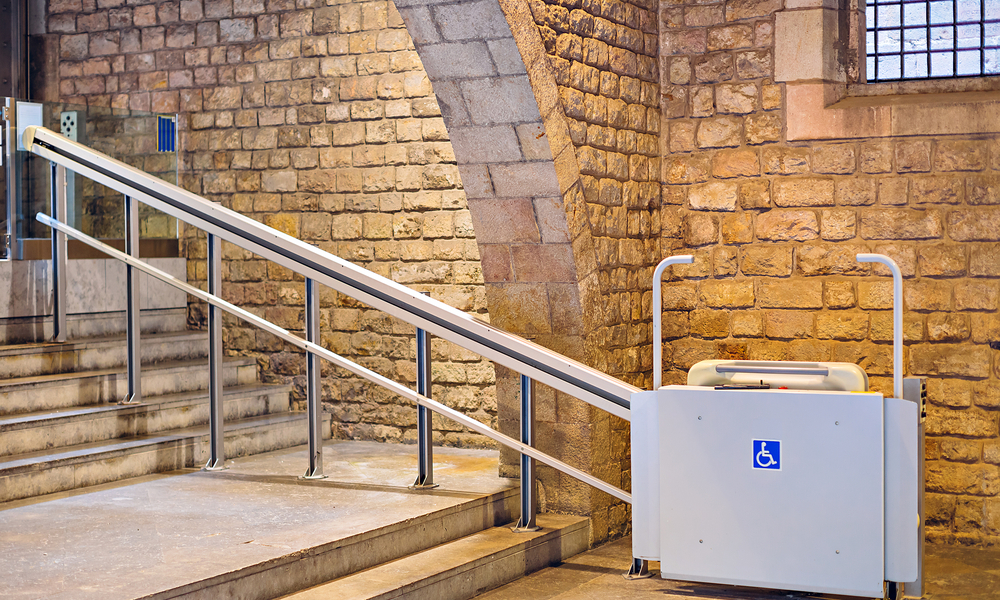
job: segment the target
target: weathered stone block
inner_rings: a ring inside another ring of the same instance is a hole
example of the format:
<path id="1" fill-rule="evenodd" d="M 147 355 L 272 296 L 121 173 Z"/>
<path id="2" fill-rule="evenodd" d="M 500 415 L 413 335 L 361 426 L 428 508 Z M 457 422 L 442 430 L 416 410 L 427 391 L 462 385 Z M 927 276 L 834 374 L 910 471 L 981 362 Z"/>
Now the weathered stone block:
<path id="1" fill-rule="evenodd" d="M 823 301 L 823 293 L 822 282 L 817 280 L 796 280 L 792 282 L 784 280 L 761 279 L 756 290 L 760 308 L 781 308 L 818 309 L 822 307 Z"/>
<path id="2" fill-rule="evenodd" d="M 714 182 L 692 186 L 688 196 L 689 207 L 694 210 L 719 211 L 725 211 L 730 212 L 735 211 L 737 199 L 737 187 L 735 183 Z"/>
<path id="3" fill-rule="evenodd" d="M 916 375 L 972 377 L 982 379 L 988 377 L 990 373 L 990 357 L 988 348 L 958 344 L 917 344 L 909 347 L 909 372 Z"/>
<path id="4" fill-rule="evenodd" d="M 730 214 L 723 217 L 721 226 L 722 238 L 723 243 L 728 244 L 746 244 L 751 242 L 753 237 L 753 228 L 752 215 L 749 213 L 739 213 L 737 214 Z"/>
<path id="5" fill-rule="evenodd" d="M 720 116 L 712 118 L 705 119 L 700 122 L 697 129 L 697 146 L 703 148 L 735 147 L 739 145 L 743 120 L 737 117 Z"/>
<path id="6" fill-rule="evenodd" d="M 859 275 L 868 273 L 868 265 L 856 262 L 856 255 L 868 250 L 862 246 L 837 244 L 833 245 L 803 246 L 796 250 L 796 263 L 800 273 L 807 276 L 832 275 Z"/>
<path id="7" fill-rule="evenodd" d="M 936 210 L 921 211 L 902 209 L 867 209 L 862 212 L 861 227 L 861 236 L 866 239 L 932 239 L 941 237 L 943 233 L 943 225 L 940 213 Z"/>
<path id="8" fill-rule="evenodd" d="M 742 337 L 758 338 L 764 335 L 763 315 L 759 312 L 753 311 L 733 311 L 731 319 L 732 335 L 737 338 Z"/>
<path id="9" fill-rule="evenodd" d="M 744 182 L 739 185 L 738 196 L 740 206 L 745 209 L 770 208 L 770 182 L 767 180 L 753 180 Z"/>
<path id="10" fill-rule="evenodd" d="M 834 181 L 825 179 L 801 178 L 803 179 L 784 179 L 774 181 L 772 185 L 772 200 L 776 205 L 781 207 L 830 206 L 834 204 Z"/>
<path id="11" fill-rule="evenodd" d="M 991 209 L 980 209 L 976 210 L 952 210 L 948 216 L 948 231 L 951 238 L 958 241 L 995 241 L 1000 240 L 1000 211 Z"/>
<path id="12" fill-rule="evenodd" d="M 712 174 L 720 178 L 751 177 L 760 175 L 760 165 L 757 153 L 750 149 L 737 149 L 735 150 L 723 150 L 716 153 L 712 159 Z"/>
<path id="13" fill-rule="evenodd" d="M 960 178 L 954 177 L 932 176 L 930 177 L 917 177 L 912 179 L 911 189 L 912 193 L 912 200 L 914 204 L 956 204 L 962 202 L 964 195 L 964 181 Z"/>
<path id="14" fill-rule="evenodd" d="M 820 339 L 831 339 L 844 341 L 853 340 L 862 340 L 867 337 L 869 325 L 869 315 L 865 313 L 856 313 L 841 311 L 834 312 L 822 312 L 817 314 L 816 321 L 816 337 Z"/>
<path id="15" fill-rule="evenodd" d="M 758 91 L 755 83 L 736 83 L 732 84 L 723 84 L 716 87 L 716 98 L 715 102 L 717 112 L 722 113 L 747 114 L 756 111 L 758 107 Z"/>
<path id="16" fill-rule="evenodd" d="M 756 232 L 758 239 L 776 241 L 804 241 L 819 238 L 819 225 L 816 215 L 811 211 L 800 211 L 772 210 L 758 216 L 756 220 Z"/>
<path id="17" fill-rule="evenodd" d="M 856 214 L 854 210 L 844 209 L 836 209 L 832 210 L 824 210 L 821 214 L 821 235 L 823 239 L 831 241 L 837 241 L 851 239 L 856 236 Z"/>
<path id="18" fill-rule="evenodd" d="M 782 120 L 780 113 L 754 113 L 746 117 L 745 127 L 746 133 L 746 142 L 751 145 L 757 145 L 769 142 L 776 142 L 781 140 Z"/>
<path id="19" fill-rule="evenodd" d="M 714 339 L 715 338 L 724 338 L 729 336 L 729 315 L 728 311 L 718 310 L 696 309 L 690 313 L 689 318 L 691 335 L 702 338 Z"/>
<path id="20" fill-rule="evenodd" d="M 987 153 L 986 142 L 977 140 L 947 140 L 935 142 L 934 168 L 939 171 L 979 171 L 985 168 Z"/>
<path id="21" fill-rule="evenodd" d="M 850 174 L 855 171 L 856 161 L 855 145 L 851 144 L 834 144 L 836 145 L 818 146 L 813 150 L 812 161 L 812 170 L 817 173 L 830 174 Z"/>
<path id="22" fill-rule="evenodd" d="M 801 311 L 781 310 L 783 311 L 765 311 L 765 330 L 767 337 L 777 339 L 807 338 L 813 336 L 814 323 L 812 313 Z"/>
<path id="23" fill-rule="evenodd" d="M 971 326 L 968 315 L 935 313 L 927 316 L 927 339 L 932 342 L 959 342 L 968 339 L 971 333 Z"/>
<path id="24" fill-rule="evenodd" d="M 718 242 L 718 218 L 714 215 L 694 212 L 687 215 L 685 219 L 685 223 L 684 238 L 686 243 L 691 246 L 699 246 Z"/>
<path id="25" fill-rule="evenodd" d="M 701 283 L 698 292 L 699 300 L 707 306 L 714 308 L 734 308 L 753 307 L 755 302 L 754 285 L 753 280 L 729 280 L 715 281 L 709 280 Z"/>
<path id="26" fill-rule="evenodd" d="M 921 276 L 932 276 L 955 277 L 964 275 L 966 271 L 966 250 L 962 245 L 946 244 L 936 244 L 932 245 L 923 245 L 918 249 L 917 256 Z"/>
<path id="27" fill-rule="evenodd" d="M 892 171 L 892 163 L 893 149 L 891 143 L 879 141 L 861 143 L 859 155 L 859 167 L 862 172 L 871 174 L 882 173 L 887 173 Z"/>
<path id="28" fill-rule="evenodd" d="M 991 311 L 997 310 L 998 300 L 1000 296 L 1000 284 L 986 281 L 963 281 L 955 284 L 954 291 L 955 309 L 960 310 Z"/>
<path id="29" fill-rule="evenodd" d="M 909 141 L 905 142 L 897 142 L 895 149 L 896 170 L 901 173 L 908 172 L 926 172 L 930 170 L 930 142 L 920 141 Z"/>
<path id="30" fill-rule="evenodd" d="M 792 248 L 788 246 L 781 246 L 757 244 L 741 248 L 741 269 L 744 275 L 751 276 L 774 276 L 779 277 L 791 275 L 792 267 Z"/>

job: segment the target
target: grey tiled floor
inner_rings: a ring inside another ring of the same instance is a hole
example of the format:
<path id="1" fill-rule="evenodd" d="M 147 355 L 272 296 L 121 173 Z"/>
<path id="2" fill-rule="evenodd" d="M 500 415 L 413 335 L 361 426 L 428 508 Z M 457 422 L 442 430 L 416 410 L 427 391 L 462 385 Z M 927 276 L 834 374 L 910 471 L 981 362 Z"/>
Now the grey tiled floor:
<path id="1" fill-rule="evenodd" d="M 663 580 L 656 576 L 645 580 L 626 581 L 621 576 L 631 560 L 631 539 L 624 538 L 575 557 L 558 566 L 542 570 L 498 589 L 478 596 L 476 600 L 598 600 L 672 600 L 676 599 L 699 600 L 765 600 L 818 598 L 822 596 L 727 586 L 687 583 Z M 928 545 L 926 559 L 926 600 L 1000 600 L 1000 549 L 941 546 Z"/>

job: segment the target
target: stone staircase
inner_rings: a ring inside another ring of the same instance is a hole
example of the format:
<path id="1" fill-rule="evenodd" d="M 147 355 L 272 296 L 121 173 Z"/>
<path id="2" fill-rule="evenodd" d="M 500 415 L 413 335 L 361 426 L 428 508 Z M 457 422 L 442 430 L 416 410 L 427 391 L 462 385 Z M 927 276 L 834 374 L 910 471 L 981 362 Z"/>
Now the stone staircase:
<path id="1" fill-rule="evenodd" d="M 142 404 L 117 405 L 127 392 L 124 336 L 85 338 L 63 344 L 41 343 L 0 347 L 0 503 L 202 464 L 208 461 L 208 346 L 206 333 L 185 330 L 183 317 L 163 322 L 165 331 L 141 334 Z M 260 384 L 255 360 L 244 358 L 225 360 L 223 372 L 224 392 L 225 451 L 228 459 L 307 443 L 306 416 L 289 410 L 289 386 Z"/>

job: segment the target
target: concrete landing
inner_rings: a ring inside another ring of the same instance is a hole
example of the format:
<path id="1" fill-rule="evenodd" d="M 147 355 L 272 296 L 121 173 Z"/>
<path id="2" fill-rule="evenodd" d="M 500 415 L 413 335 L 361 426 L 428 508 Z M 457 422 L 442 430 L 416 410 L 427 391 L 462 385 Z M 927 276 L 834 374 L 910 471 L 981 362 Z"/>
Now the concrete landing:
<path id="1" fill-rule="evenodd" d="M 627 581 L 621 575 L 631 562 L 631 538 L 627 537 L 568 559 L 561 565 L 544 569 L 490 592 L 477 596 L 475 600 L 521 600 L 529 598 L 535 600 L 727 600 L 807 600 L 827 597 L 848 600 L 846 596 L 823 596 L 781 591 L 663 580 L 655 573 L 653 578 Z M 925 600 L 1000 600 L 1000 549 L 926 545 Z M 653 563 L 654 571 L 659 563 Z"/>
<path id="2" fill-rule="evenodd" d="M 497 477 L 497 452 L 435 448 L 435 479 L 440 488 L 413 492 L 407 488 L 416 475 L 415 446 L 354 442 L 327 442 L 323 451 L 327 480 L 298 480 L 308 464 L 306 450 L 299 448 L 228 461 L 229 470 L 211 473 L 185 470 L 0 505 L 0 596 L 4 598 L 164 598 L 182 595 L 194 598 L 274 598 L 516 519 L 517 482 Z"/>

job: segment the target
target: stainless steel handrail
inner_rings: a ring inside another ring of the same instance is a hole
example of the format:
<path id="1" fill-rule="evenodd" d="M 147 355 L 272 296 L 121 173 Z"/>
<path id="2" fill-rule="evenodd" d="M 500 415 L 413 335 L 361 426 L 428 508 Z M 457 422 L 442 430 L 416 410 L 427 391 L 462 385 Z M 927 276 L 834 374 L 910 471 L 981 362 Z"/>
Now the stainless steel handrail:
<path id="1" fill-rule="evenodd" d="M 132 267 L 140 270 L 200 300 L 236 316 L 291 344 L 364 378 L 418 404 L 436 412 L 521 453 L 551 466 L 625 502 L 632 502 L 630 494 L 509 436 L 503 434 L 482 423 L 349 360 L 313 342 L 305 340 L 270 322 L 230 303 L 178 279 L 169 274 L 93 238 L 72 227 L 39 212 L 35 218 L 47 226 L 72 237 Z"/>
<path id="2" fill-rule="evenodd" d="M 163 181 L 42 127 L 28 127 L 24 134 L 24 146 L 36 154 L 207 232 L 270 260 L 449 341 L 626 420 L 630 419 L 630 395 L 640 389 L 517 336 L 496 328 L 465 313 L 355 265 L 176 186 Z"/>

